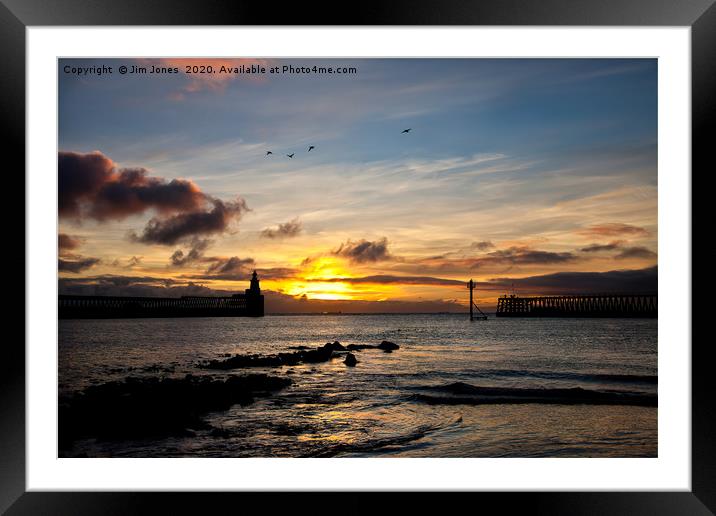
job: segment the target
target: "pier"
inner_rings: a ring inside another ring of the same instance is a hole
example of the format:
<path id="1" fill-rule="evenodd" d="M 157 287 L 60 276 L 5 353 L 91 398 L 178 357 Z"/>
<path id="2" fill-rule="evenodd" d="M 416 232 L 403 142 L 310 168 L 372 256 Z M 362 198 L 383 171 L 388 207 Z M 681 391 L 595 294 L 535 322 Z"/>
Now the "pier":
<path id="1" fill-rule="evenodd" d="M 250 288 L 243 293 L 225 297 L 211 296 L 184 296 L 177 298 L 102 296 L 58 295 L 58 319 L 136 318 L 187 317 L 264 317 L 264 297 L 261 293 L 258 278 L 254 270 Z"/>
<path id="2" fill-rule="evenodd" d="M 629 318 L 656 318 L 658 313 L 657 306 L 657 294 L 601 294 L 599 295 L 577 295 L 555 296 L 521 297 L 514 295 L 505 296 L 498 298 L 496 317 L 606 317 Z"/>

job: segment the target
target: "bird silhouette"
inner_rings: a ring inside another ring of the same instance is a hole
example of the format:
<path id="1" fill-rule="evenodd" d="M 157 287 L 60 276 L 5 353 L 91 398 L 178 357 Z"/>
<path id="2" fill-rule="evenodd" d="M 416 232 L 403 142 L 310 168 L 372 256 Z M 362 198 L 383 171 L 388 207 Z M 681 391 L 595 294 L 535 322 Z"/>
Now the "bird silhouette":
<path id="1" fill-rule="evenodd" d="M 287 154 L 287 157 L 292 158 L 293 158 L 293 157 L 295 153 L 290 153 L 292 154 Z"/>
<path id="2" fill-rule="evenodd" d="M 266 156 L 273 154 L 272 151 L 267 151 L 266 154 Z"/>
<path id="3" fill-rule="evenodd" d="M 412 128 L 407 128 L 409 129 L 404 129 L 401 133 L 401 134 L 404 133 L 408 133 L 410 132 Z"/>
<path id="4" fill-rule="evenodd" d="M 309 145 L 308 152 L 309 152 L 316 147 L 312 145 L 310 147 Z"/>

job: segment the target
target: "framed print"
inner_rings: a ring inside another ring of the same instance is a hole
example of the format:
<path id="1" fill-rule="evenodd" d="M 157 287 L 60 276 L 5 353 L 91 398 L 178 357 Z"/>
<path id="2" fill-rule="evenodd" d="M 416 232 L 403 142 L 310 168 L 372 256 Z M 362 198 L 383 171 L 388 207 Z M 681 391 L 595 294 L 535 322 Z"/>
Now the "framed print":
<path id="1" fill-rule="evenodd" d="M 9 514 L 134 512 L 155 499 L 171 512 L 195 512 L 217 490 L 238 497 L 254 491 L 335 491 L 350 497 L 355 511 L 369 510 L 377 491 L 466 492 L 515 511 L 528 506 L 541 512 L 712 513 L 715 503 L 708 346 L 691 335 L 705 307 L 692 297 L 692 277 L 702 283 L 707 253 L 692 252 L 692 235 L 710 233 L 692 195 L 694 181 L 710 159 L 707 130 L 713 123 L 715 9 L 711 2 L 664 2 L 659 10 L 637 1 L 617 4 L 572 3 L 416 4 L 362 10 L 350 24 L 327 13 L 314 20 L 247 6 L 210 9 L 190 2 L 145 8 L 59 2 L 50 11 L 36 2 L 3 3 L 4 113 L 10 149 L 24 149 L 24 177 L 11 173 L 9 192 L 25 191 L 26 213 L 24 244 L 25 343 L 9 342 L 3 388 L 3 507 Z M 277 503 L 289 511 L 296 497 Z"/>

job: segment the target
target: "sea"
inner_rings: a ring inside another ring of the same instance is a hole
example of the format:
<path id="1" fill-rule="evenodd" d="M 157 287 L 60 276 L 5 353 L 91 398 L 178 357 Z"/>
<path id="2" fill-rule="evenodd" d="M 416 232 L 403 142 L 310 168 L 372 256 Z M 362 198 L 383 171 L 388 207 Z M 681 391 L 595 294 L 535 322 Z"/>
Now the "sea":
<path id="1" fill-rule="evenodd" d="M 85 437 L 60 450 L 60 456 L 80 457 L 656 457 L 658 448 L 657 409 L 657 319 L 490 318 L 473 322 L 464 314 L 388 314 L 384 315 L 272 315 L 261 318 L 59 320 L 58 396 L 73 396 L 91 386 L 134 378 L 183 378 L 189 375 L 209 375 L 218 379 L 258 372 L 292 379 L 289 386 L 245 404 L 203 415 L 209 427 L 177 435 L 116 440 Z M 327 362 L 247 369 L 209 370 L 200 364 L 238 354 L 272 355 L 336 341 L 344 344 L 379 344 L 385 339 L 400 346 L 390 354 L 376 348 L 353 351 L 359 363 L 347 367 L 343 354 Z"/>

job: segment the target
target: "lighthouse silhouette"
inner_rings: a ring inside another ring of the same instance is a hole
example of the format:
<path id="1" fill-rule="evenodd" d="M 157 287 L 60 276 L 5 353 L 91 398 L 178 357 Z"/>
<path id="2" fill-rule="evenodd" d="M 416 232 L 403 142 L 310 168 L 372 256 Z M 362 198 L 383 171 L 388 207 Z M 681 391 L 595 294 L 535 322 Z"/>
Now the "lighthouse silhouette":
<path id="1" fill-rule="evenodd" d="M 264 297 L 261 292 L 258 276 L 256 271 L 254 269 L 250 283 L 250 288 L 245 290 L 245 294 L 247 311 L 247 315 L 253 317 L 264 317 Z"/>

